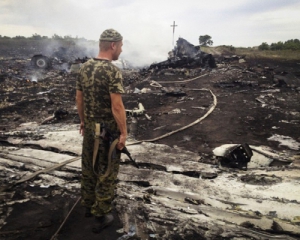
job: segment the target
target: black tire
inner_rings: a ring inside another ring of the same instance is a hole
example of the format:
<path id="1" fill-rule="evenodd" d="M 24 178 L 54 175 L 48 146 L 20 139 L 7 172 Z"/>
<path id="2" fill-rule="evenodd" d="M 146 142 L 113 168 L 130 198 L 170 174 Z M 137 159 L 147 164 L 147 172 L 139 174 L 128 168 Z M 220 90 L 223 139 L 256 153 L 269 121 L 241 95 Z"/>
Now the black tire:
<path id="1" fill-rule="evenodd" d="M 34 56 L 31 61 L 33 66 L 36 68 L 42 69 L 46 69 L 50 67 L 50 62 L 49 58 L 48 58 L 44 56 Z"/>

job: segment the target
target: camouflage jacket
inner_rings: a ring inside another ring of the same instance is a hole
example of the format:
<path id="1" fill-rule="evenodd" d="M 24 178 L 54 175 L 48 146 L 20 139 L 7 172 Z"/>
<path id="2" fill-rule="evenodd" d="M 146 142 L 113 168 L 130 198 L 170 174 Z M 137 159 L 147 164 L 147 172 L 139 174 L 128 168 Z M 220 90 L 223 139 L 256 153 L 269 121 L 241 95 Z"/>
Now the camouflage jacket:
<path id="1" fill-rule="evenodd" d="M 119 69 L 108 60 L 92 59 L 83 64 L 79 72 L 76 84 L 76 89 L 83 92 L 84 112 L 85 122 L 94 122 L 94 120 L 98 122 L 102 120 L 113 121 L 114 119 L 112 114 L 111 105 L 110 93 L 124 93 L 123 83 L 122 79 L 122 75 Z"/>

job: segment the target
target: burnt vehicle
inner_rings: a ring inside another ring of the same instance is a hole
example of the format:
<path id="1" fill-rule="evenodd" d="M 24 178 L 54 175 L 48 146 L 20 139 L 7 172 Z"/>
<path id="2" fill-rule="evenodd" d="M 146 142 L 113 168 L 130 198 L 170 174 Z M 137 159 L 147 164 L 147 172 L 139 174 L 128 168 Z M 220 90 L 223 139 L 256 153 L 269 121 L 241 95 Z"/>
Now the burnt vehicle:
<path id="1" fill-rule="evenodd" d="M 60 67 L 65 69 L 69 69 L 73 63 L 82 63 L 86 62 L 89 58 L 88 57 L 78 58 L 74 57 L 73 55 L 69 53 L 68 49 L 64 47 L 60 47 L 50 56 L 46 56 L 42 54 L 38 54 L 34 55 L 31 59 L 31 64 L 34 68 L 43 69 L 48 69 L 55 66 Z"/>
<path id="2" fill-rule="evenodd" d="M 179 38 L 176 45 L 173 50 L 169 52 L 169 58 L 165 61 L 151 64 L 149 69 L 157 68 L 155 69 L 170 68 L 184 67 L 186 68 L 207 67 L 214 68 L 217 66 L 216 65 L 214 57 L 210 54 L 208 54 L 200 50 L 200 46 L 195 46 L 186 40 L 182 38 Z"/>

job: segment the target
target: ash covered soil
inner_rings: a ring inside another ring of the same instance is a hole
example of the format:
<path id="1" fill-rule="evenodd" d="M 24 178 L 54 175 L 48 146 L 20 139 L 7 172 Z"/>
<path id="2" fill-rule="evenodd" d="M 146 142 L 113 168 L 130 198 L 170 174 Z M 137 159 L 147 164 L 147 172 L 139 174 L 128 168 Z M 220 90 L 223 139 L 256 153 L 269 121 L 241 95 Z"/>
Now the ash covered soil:
<path id="1" fill-rule="evenodd" d="M 281 59 L 265 59 L 241 57 L 225 57 L 221 54 L 215 56 L 217 68 L 210 68 L 154 70 L 150 71 L 124 70 L 124 85 L 127 92 L 123 97 L 125 108 L 131 110 L 136 109 L 141 102 L 145 109 L 144 114 L 128 116 L 128 126 L 131 137 L 137 140 L 145 140 L 155 138 L 185 126 L 204 116 L 213 104 L 213 98 L 211 92 L 216 96 L 217 104 L 213 112 L 199 123 L 191 127 L 154 142 L 182 148 L 200 154 L 202 163 L 217 164 L 212 152 L 215 147 L 230 143 L 247 143 L 253 145 L 263 145 L 279 151 L 299 153 L 300 131 L 300 61 L 288 61 Z M 21 49 L 11 51 L 6 49 L 0 59 L 0 133 L 11 131 L 22 124 L 30 122 L 44 123 L 50 125 L 55 123 L 70 124 L 79 124 L 75 102 L 75 88 L 76 74 L 60 69 L 38 70 L 30 66 L 30 56 L 27 49 L 23 54 Z M 61 223 L 71 205 L 75 203 L 78 195 L 66 192 L 61 196 L 52 196 L 52 192 L 59 191 L 58 187 L 53 187 L 46 189 L 28 187 L 21 185 L 16 187 L 14 201 L 20 199 L 29 192 L 37 191 L 37 201 L 15 207 L 7 222 L 0 231 L 0 238 L 9 240 L 16 239 L 50 239 Z M 62 230 L 59 239 L 98 239 L 99 235 L 88 232 L 89 221 L 83 217 L 83 209 L 77 206 Z M 123 226 L 118 219 L 111 228 L 104 231 L 100 239 L 116 239 L 123 234 L 115 232 Z M 296 142 L 296 146 L 287 146 L 278 141 L 267 140 L 273 136 L 283 136 Z M 61 118 L 44 121 L 58 110 L 68 111 Z M 6 137 L 1 134 L 0 145 L 7 146 Z M 153 81 L 157 82 L 155 86 L 150 85 Z"/>
<path id="2" fill-rule="evenodd" d="M 299 91 L 300 61 L 293 61 L 262 59 L 246 59 L 247 63 L 239 63 L 233 60 L 225 63 L 221 60 L 223 56 L 214 56 L 221 61 L 215 69 L 205 68 L 146 71 L 124 70 L 124 85 L 127 92 L 123 97 L 125 108 L 131 110 L 138 108 L 138 104 L 142 103 L 150 120 L 143 114 L 134 116 L 138 123 L 131 129 L 130 124 L 132 119 L 128 117 L 128 127 L 136 140 L 152 139 L 187 125 L 202 117 L 210 108 L 213 103 L 211 92 L 200 89 L 210 89 L 217 99 L 217 105 L 214 111 L 204 120 L 199 124 L 158 141 L 171 146 L 176 145 L 185 149 L 202 153 L 211 153 L 212 148 L 224 143 L 245 143 L 266 145 L 276 149 L 285 149 L 273 141 L 266 140 L 274 134 L 289 136 L 295 140 L 299 140 Z M 7 58 L 1 58 L 0 88 L 1 114 L 0 131 L 7 131 L 15 128 L 23 123 L 30 122 L 42 123 L 57 111 L 61 110 L 69 112 L 66 116 L 45 123 L 79 123 L 75 102 L 75 89 L 76 75 L 62 70 L 38 70 L 31 68 L 29 59 Z M 162 87 L 150 86 L 151 81 L 157 81 Z M 136 88 L 148 93 L 133 93 Z"/>

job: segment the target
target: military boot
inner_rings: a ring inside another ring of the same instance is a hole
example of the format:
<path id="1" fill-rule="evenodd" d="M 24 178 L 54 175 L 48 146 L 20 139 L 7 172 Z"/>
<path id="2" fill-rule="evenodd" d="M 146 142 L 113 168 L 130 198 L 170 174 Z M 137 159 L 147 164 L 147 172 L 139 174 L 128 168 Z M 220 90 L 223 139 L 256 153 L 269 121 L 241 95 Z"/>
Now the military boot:
<path id="1" fill-rule="evenodd" d="M 109 213 L 105 215 L 100 217 L 95 217 L 95 223 L 92 229 L 93 232 L 95 233 L 99 233 L 105 228 L 109 226 L 113 223 L 114 218 L 112 214 L 110 213 Z"/>

